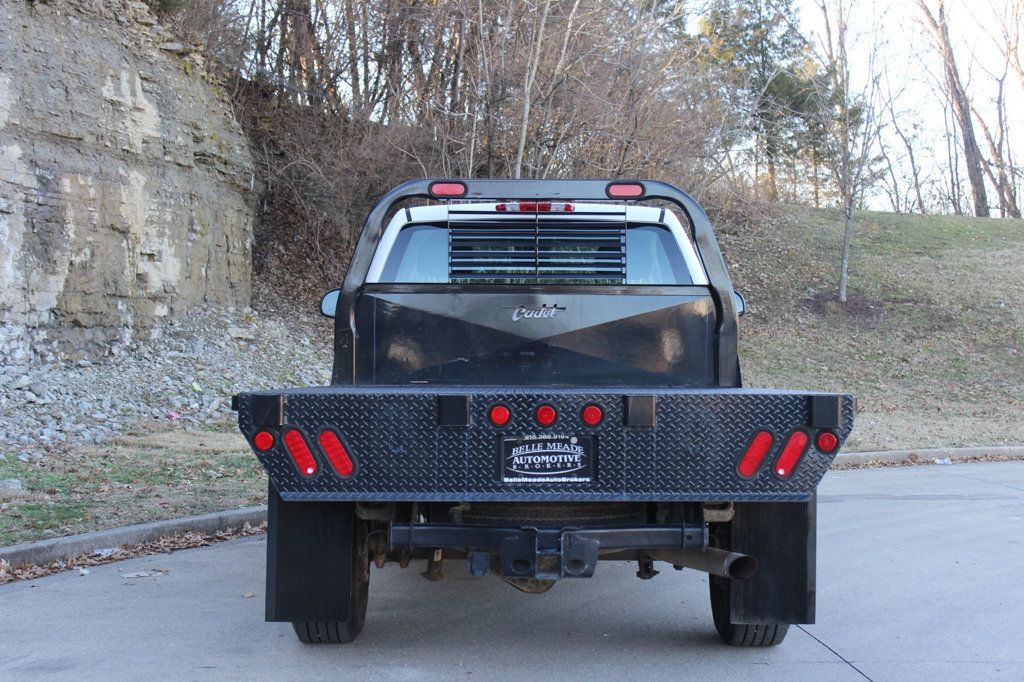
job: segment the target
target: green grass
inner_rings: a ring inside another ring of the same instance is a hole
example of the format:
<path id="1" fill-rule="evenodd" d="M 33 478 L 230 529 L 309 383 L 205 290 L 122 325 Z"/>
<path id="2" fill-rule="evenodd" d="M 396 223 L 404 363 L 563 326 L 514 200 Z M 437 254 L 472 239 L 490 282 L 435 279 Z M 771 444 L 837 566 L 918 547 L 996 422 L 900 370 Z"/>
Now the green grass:
<path id="1" fill-rule="evenodd" d="M 839 212 L 784 206 L 756 227 L 726 229 L 722 241 L 736 284 L 748 299 L 750 313 L 741 320 L 741 350 L 746 384 L 848 390 L 858 395 L 859 419 L 849 445 L 857 449 L 903 448 L 1024 443 L 1024 403 L 1021 398 L 1024 370 L 1024 221 L 856 212 L 850 264 L 849 303 L 835 304 L 843 220 Z"/>
<path id="2" fill-rule="evenodd" d="M 84 446 L 50 452 L 38 461 L 25 463 L 12 458 L 0 461 L 0 478 L 17 478 L 24 488 L 0 501 L 0 546 L 43 538 L 260 503 L 265 500 L 265 475 L 238 434 L 174 431 L 169 433 L 129 436 L 109 446 Z"/>

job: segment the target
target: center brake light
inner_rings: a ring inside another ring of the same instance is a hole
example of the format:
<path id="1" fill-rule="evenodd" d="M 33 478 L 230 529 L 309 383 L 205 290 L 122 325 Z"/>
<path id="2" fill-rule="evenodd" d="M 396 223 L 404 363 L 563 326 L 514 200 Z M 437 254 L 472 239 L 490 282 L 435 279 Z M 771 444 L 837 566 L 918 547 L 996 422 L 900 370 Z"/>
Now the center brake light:
<path id="1" fill-rule="evenodd" d="M 557 412 L 551 405 L 543 404 L 537 408 L 535 415 L 537 422 L 542 426 L 550 426 L 557 420 Z"/>
<path id="2" fill-rule="evenodd" d="M 531 201 L 521 201 L 519 202 L 505 202 L 496 204 L 496 211 L 501 212 L 574 212 L 574 206 L 571 202 Z"/>

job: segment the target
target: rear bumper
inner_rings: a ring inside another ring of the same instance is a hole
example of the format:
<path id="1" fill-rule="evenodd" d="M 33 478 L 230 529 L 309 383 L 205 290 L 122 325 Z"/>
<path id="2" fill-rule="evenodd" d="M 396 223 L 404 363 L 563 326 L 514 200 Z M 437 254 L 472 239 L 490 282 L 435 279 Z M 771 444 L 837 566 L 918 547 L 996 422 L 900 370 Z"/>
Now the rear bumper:
<path id="1" fill-rule="evenodd" d="M 850 395 L 749 389 L 554 389 L 471 387 L 367 387 L 335 386 L 240 394 L 234 401 L 241 429 L 283 500 L 392 501 L 733 501 L 807 502 L 840 448 L 826 454 L 817 448 L 816 437 L 822 430 L 834 433 L 840 447 L 852 429 L 854 404 Z M 501 442 L 505 438 L 584 437 L 595 444 L 591 475 L 584 482 L 508 481 L 502 479 Z M 771 446 L 752 477 L 741 476 L 737 466 L 755 435 L 763 431 L 772 435 Z M 336 432 L 355 467 L 349 475 L 339 474 L 318 439 L 325 430 Z M 787 476 L 778 476 L 775 466 L 792 434 L 799 431 L 807 434 L 809 443 Z M 312 476 L 301 472 L 285 445 L 284 436 L 294 430 L 301 435 L 317 465 Z M 541 403 L 555 406 L 560 418 L 550 427 L 540 427 L 532 416 Z M 489 407 L 499 403 L 508 406 L 513 418 L 505 428 L 495 427 L 488 418 Z M 605 419 L 596 427 L 585 426 L 579 418 L 584 406 L 601 405 Z M 273 445 L 261 450 L 254 445 L 257 432 L 271 433 Z"/>

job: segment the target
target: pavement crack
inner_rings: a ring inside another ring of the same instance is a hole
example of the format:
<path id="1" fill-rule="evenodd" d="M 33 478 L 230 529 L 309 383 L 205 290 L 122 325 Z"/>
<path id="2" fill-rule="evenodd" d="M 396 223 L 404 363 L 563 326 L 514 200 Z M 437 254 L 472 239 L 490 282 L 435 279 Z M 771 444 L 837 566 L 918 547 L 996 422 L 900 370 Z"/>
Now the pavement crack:
<path id="1" fill-rule="evenodd" d="M 801 625 L 797 624 L 796 627 L 802 631 L 820 644 L 849 666 L 863 677 L 870 682 L 874 682 L 871 678 L 851 662 L 834 649 L 825 643 L 814 635 Z"/>

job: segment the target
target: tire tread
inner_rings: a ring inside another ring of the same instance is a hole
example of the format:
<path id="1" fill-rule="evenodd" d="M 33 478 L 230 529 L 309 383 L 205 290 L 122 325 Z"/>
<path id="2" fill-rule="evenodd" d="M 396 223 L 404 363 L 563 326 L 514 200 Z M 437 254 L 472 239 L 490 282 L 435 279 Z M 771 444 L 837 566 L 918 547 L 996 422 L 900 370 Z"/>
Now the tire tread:
<path id="1" fill-rule="evenodd" d="M 789 624 L 784 623 L 770 624 L 739 624 L 731 622 L 729 615 L 731 596 L 731 580 L 712 576 L 709 581 L 711 606 L 715 627 L 721 638 L 727 645 L 741 647 L 765 647 L 777 645 L 783 641 L 789 629 Z"/>

